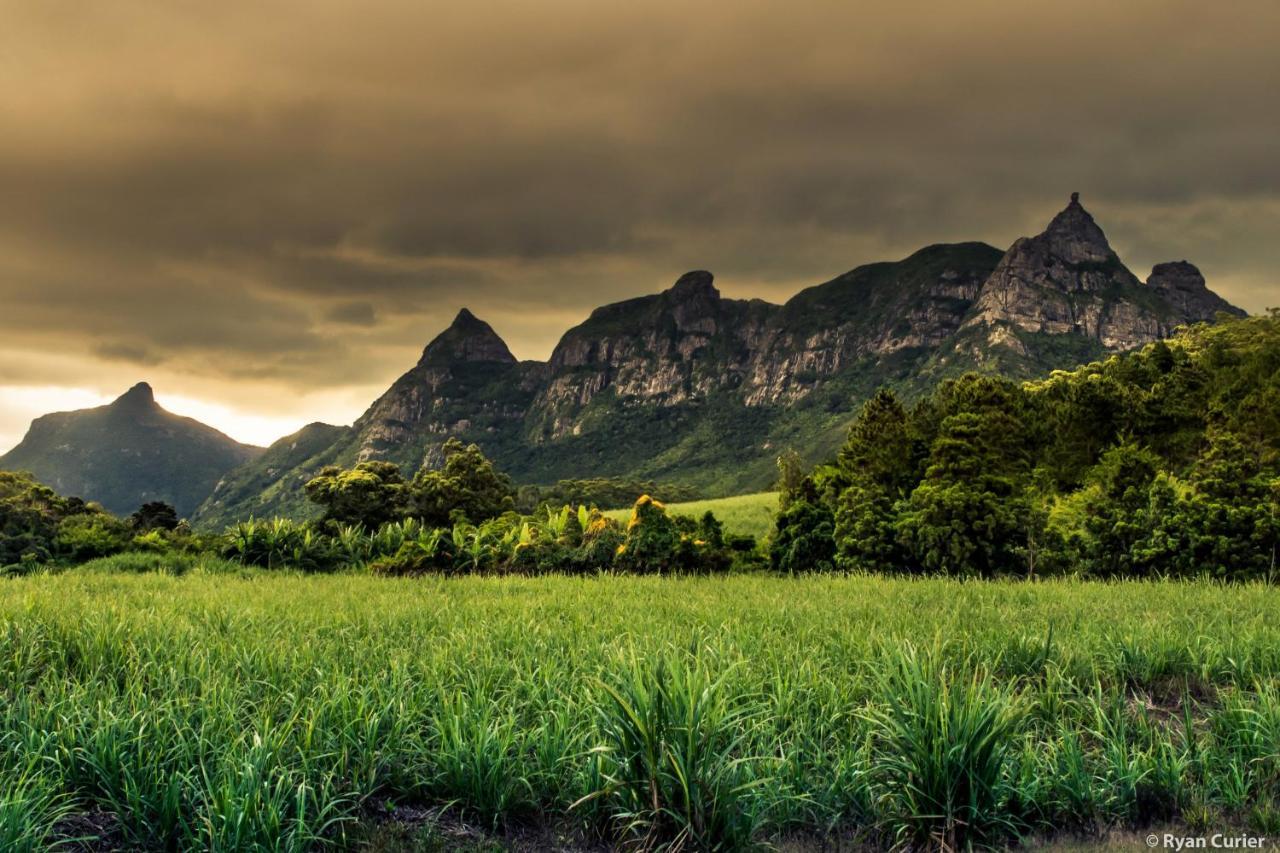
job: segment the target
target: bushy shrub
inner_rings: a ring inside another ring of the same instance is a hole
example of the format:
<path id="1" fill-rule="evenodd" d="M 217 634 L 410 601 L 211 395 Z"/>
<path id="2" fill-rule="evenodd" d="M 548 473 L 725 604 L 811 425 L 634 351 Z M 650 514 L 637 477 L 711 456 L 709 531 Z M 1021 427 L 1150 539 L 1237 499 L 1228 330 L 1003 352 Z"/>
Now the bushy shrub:
<path id="1" fill-rule="evenodd" d="M 749 850 L 763 815 L 754 789 L 773 783 L 760 762 L 745 762 L 740 753 L 745 731 L 765 712 L 758 700 L 731 697 L 726 687 L 727 672 L 714 677 L 701 662 L 690 663 L 668 653 L 645 665 L 633 661 L 615 684 L 604 684 L 600 726 L 603 742 L 597 752 L 601 757 L 600 786 L 578 805 L 590 803 L 602 810 L 622 838 L 645 849 Z"/>
<path id="2" fill-rule="evenodd" d="M 456 556 L 450 531 L 440 528 L 420 528 L 415 535 L 404 539 L 393 555 L 376 559 L 368 565 L 372 574 L 392 576 L 410 576 L 432 572 L 453 572 Z"/>
<path id="3" fill-rule="evenodd" d="M 700 520 L 682 516 L 670 516 L 662 503 L 646 495 L 636 500 L 626 527 L 624 539 L 615 551 L 613 566 L 616 570 L 634 573 L 712 573 L 726 570 L 731 562 L 731 556 L 725 546 L 722 527 L 709 511 Z"/>
<path id="4" fill-rule="evenodd" d="M 580 572 L 595 572 L 611 569 L 619 549 L 625 544 L 626 536 L 613 521 L 596 510 L 592 510 L 589 514 L 584 525 L 581 542 L 574 552 L 573 563 Z"/>
<path id="5" fill-rule="evenodd" d="M 896 651 L 879 684 L 879 701 L 867 712 L 879 744 L 871 770 L 886 833 L 895 843 L 915 849 L 957 850 L 991 845 L 1018 831 L 1005 807 L 1010 792 L 1009 775 L 1023 709 L 1016 696 L 976 666 L 968 676 L 946 667 L 938 650 L 920 652 L 909 646 Z"/>
<path id="6" fill-rule="evenodd" d="M 268 521 L 247 520 L 228 530 L 225 536 L 222 551 L 223 556 L 241 563 L 270 569 L 289 568 L 307 572 L 331 571 L 342 566 L 341 554 L 333 538 L 325 535 L 312 526 L 281 518 Z"/>
<path id="7" fill-rule="evenodd" d="M 75 561 L 79 561 L 108 556 L 124 551 L 132 539 L 131 531 L 125 523 L 106 513 L 94 512 L 67 517 L 58 524 L 55 540 L 56 552 Z"/>
<path id="8" fill-rule="evenodd" d="M 681 535 L 672 519 L 667 514 L 664 505 L 646 495 L 636 500 L 626 527 L 626 539 L 619 549 L 614 563 L 619 569 L 639 573 L 662 573 L 675 568 L 677 547 L 681 539 Z"/>

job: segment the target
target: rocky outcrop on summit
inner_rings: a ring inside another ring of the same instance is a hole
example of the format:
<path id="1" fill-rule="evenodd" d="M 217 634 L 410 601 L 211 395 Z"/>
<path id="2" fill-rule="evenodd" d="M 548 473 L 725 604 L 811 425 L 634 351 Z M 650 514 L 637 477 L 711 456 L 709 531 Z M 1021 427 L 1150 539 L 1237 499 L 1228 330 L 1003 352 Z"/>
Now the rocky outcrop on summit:
<path id="1" fill-rule="evenodd" d="M 1235 316 L 1245 316 L 1245 312 L 1209 290 L 1199 268 L 1184 260 L 1156 264 L 1147 280 L 1147 286 L 1157 293 L 1189 322 L 1212 321 L 1220 311 Z"/>
<path id="2" fill-rule="evenodd" d="M 449 327 L 427 345 L 417 365 L 397 380 L 353 425 L 354 461 L 388 459 L 413 468 L 433 462 L 445 437 L 452 434 L 464 434 L 480 425 L 493 432 L 523 417 L 531 392 L 523 390 L 528 373 L 537 374 L 538 368 L 524 369 L 490 326 L 463 308 Z"/>
<path id="3" fill-rule="evenodd" d="M 547 379 L 532 404 L 530 436 L 537 442 L 581 431 L 577 415 L 603 392 L 615 399 L 665 406 L 679 405 L 716 388 L 736 386 L 748 368 L 751 341 L 759 339 L 777 308 L 765 301 L 722 299 L 709 272 L 695 271 L 682 275 L 672 287 L 664 292 L 597 308 L 584 323 L 568 331 L 554 349 L 547 367 Z"/>
<path id="4" fill-rule="evenodd" d="M 449 327 L 430 342 L 424 350 L 419 365 L 438 365 L 447 366 L 459 363 L 472 363 L 485 362 L 515 364 L 517 360 L 506 345 L 489 324 L 477 318 L 468 309 L 462 308 Z"/>
<path id="5" fill-rule="evenodd" d="M 157 404 L 151 386 L 142 381 L 108 405 L 90 409 L 49 414 L 35 420 L 21 443 L 0 458 L 0 469 L 25 470 L 59 492 L 96 501 L 112 512 L 126 515 L 148 501 L 164 501 L 173 505 L 182 516 L 191 514 L 224 474 L 260 454 L 262 449 L 238 443 L 217 430 L 195 420 L 170 413 Z"/>
<path id="6" fill-rule="evenodd" d="M 1112 351 L 1126 350 L 1167 336 L 1179 325 L 1213 317 L 1203 310 L 1210 300 L 1194 298 L 1195 288 L 1184 270 L 1169 271 L 1150 286 L 1139 281 L 1112 249 L 1103 232 L 1073 192 L 1069 205 L 1054 218 L 1045 231 L 1036 236 L 1015 241 L 984 285 L 965 327 L 991 326 L 989 342 L 1003 341 L 1013 348 L 1022 346 L 1009 329 L 1035 334 L 1083 336 Z M 1222 306 L 1226 302 L 1210 294 Z"/>

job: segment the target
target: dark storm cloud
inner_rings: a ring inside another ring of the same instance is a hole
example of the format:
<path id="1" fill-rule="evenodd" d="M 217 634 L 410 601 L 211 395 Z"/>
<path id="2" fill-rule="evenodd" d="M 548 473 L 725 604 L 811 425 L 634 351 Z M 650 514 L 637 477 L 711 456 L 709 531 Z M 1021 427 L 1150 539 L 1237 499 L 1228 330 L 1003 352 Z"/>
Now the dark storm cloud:
<path id="1" fill-rule="evenodd" d="M 376 314 L 373 306 L 367 302 L 351 302 L 334 305 L 325 313 L 325 318 L 331 322 L 345 325 L 362 326 L 374 326 L 376 322 Z"/>
<path id="2" fill-rule="evenodd" d="M 105 360 L 145 366 L 153 366 L 162 363 L 163 357 L 154 351 L 145 347 L 123 342 L 105 342 L 92 346 L 91 352 Z"/>
<path id="3" fill-rule="evenodd" d="M 1248 0 L 1223 10 L 1189 2 L 1039 4 L 835 3 L 602 4 L 562 0 L 542 4 L 306 3 L 0 3 L 6 24 L 0 44 L 0 328 L 9 351 L 79 357 L 86 373 L 109 361 L 155 368 L 229 401 L 256 382 L 294 389 L 385 385 L 464 304 L 491 322 L 521 357 L 544 357 L 559 334 L 601 302 L 661 289 L 687 268 L 712 268 L 724 293 L 779 298 L 863 262 L 904 255 L 928 242 L 979 238 L 1002 246 L 1041 227 L 1076 189 L 1140 276 L 1156 261 L 1185 257 L 1201 265 L 1213 286 L 1252 311 L 1277 302 L 1280 113 L 1272 105 L 1279 75 L 1280 4 Z"/>

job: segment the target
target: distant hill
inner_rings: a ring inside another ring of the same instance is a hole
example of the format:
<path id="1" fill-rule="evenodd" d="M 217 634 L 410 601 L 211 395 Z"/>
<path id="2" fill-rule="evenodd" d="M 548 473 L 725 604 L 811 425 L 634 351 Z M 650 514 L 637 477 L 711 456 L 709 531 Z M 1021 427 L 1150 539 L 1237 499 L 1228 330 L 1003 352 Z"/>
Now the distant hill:
<path id="1" fill-rule="evenodd" d="M 422 357 L 349 428 L 316 426 L 284 440 L 224 479 L 195 515 L 197 521 L 213 527 L 250 514 L 307 513 L 301 486 L 322 466 L 385 458 L 411 471 L 439 463 L 441 445 L 450 436 L 476 443 L 518 482 L 547 484 L 566 478 L 621 476 L 690 485 L 710 495 L 759 491 L 773 482 L 777 454 L 792 447 L 814 459 L 833 453 L 858 406 L 883 384 L 911 398 L 949 376 L 971 370 L 1028 378 L 1167 337 L 1180 325 L 1211 320 L 1219 313 L 1244 314 L 1209 290 L 1198 270 L 1185 260 L 1157 265 L 1144 283 L 1125 267 L 1076 195 L 1039 236 L 1018 239 L 1006 252 L 982 243 L 938 244 L 920 250 L 901 261 L 867 264 L 798 294 L 784 304 L 722 298 L 707 271 L 688 272 L 663 292 L 598 308 L 563 336 L 547 362 L 518 362 L 492 328 L 465 309 L 425 350 Z"/>
<path id="2" fill-rule="evenodd" d="M 108 406 L 45 415 L 34 421 L 22 442 L 0 458 L 0 469 L 27 471 L 58 492 L 96 501 L 112 512 L 126 515 L 148 501 L 164 501 L 173 505 L 181 516 L 191 516 L 224 474 L 259 456 L 263 449 L 240 444 L 217 430 L 195 420 L 170 413 L 157 404 L 150 386 L 140 382 Z"/>

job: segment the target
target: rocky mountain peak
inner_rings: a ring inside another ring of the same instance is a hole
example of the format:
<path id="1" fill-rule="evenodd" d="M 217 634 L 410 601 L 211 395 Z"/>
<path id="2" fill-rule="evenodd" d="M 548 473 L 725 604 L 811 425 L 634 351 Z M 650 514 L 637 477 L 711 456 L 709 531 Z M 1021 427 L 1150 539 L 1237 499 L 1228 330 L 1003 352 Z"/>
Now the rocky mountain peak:
<path id="1" fill-rule="evenodd" d="M 717 319 L 722 312 L 722 303 L 719 291 L 714 287 L 712 274 L 704 269 L 685 273 L 661 296 L 668 307 L 677 327 L 681 332 L 692 332 L 702 335 L 713 334 L 717 327 Z"/>
<path id="2" fill-rule="evenodd" d="M 114 409 L 145 410 L 158 408 L 152 387 L 146 382 L 139 382 L 114 401 L 111 405 Z"/>
<path id="3" fill-rule="evenodd" d="M 1199 269 L 1193 264 L 1185 260 L 1155 264 L 1148 278 L 1147 284 L 1156 289 L 1164 291 L 1196 291 L 1208 289 L 1205 280 Z"/>
<path id="4" fill-rule="evenodd" d="M 1245 312 L 1233 306 L 1208 289 L 1205 279 L 1198 268 L 1189 262 L 1183 260 L 1156 264 L 1147 280 L 1147 285 L 1161 296 L 1189 322 L 1211 320 L 1221 311 L 1243 317 Z"/>
<path id="5" fill-rule="evenodd" d="M 449 327 L 432 340 L 425 349 L 419 364 L 443 366 L 460 362 L 493 362 L 515 364 L 517 360 L 506 345 L 489 324 L 481 320 L 466 308 L 462 308 Z"/>
<path id="6" fill-rule="evenodd" d="M 988 327 L 987 343 L 997 340 L 1014 341 L 1013 329 L 1032 334 L 1085 336 L 1107 350 L 1126 350 L 1168 335 L 1180 324 L 1213 318 L 1218 310 L 1237 311 L 1206 288 L 1198 270 L 1185 262 L 1157 266 L 1145 287 L 1112 250 L 1102 230 L 1080 203 L 1078 193 L 1073 193 L 1068 206 L 1054 217 L 1045 231 L 1034 237 L 1017 239 L 983 286 L 973 312 L 963 325 L 969 328 Z"/>
<path id="7" fill-rule="evenodd" d="M 682 274 L 668 292 L 673 299 L 680 302 L 702 299 L 719 299 L 720 295 L 713 283 L 714 277 L 712 273 L 704 270 L 697 270 Z"/>
<path id="8" fill-rule="evenodd" d="M 1103 231 L 1079 201 L 1079 193 L 1073 192 L 1068 205 L 1052 219 L 1048 226 L 1038 239 L 1046 243 L 1049 251 L 1055 256 L 1070 264 L 1108 262 L 1115 255 Z"/>

